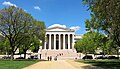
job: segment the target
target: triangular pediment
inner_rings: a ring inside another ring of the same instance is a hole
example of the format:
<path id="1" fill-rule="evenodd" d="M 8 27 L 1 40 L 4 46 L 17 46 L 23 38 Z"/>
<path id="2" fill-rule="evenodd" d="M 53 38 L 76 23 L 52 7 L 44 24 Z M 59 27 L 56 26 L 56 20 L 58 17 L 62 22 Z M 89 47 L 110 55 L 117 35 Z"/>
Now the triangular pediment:
<path id="1" fill-rule="evenodd" d="M 52 27 L 54 28 L 49 28 L 45 30 L 47 31 L 70 31 L 71 29 L 58 27 Z"/>
<path id="2" fill-rule="evenodd" d="M 73 31 L 75 30 L 64 27 L 63 26 L 58 24 L 53 24 L 55 25 L 52 25 L 45 30 L 48 31 Z"/>

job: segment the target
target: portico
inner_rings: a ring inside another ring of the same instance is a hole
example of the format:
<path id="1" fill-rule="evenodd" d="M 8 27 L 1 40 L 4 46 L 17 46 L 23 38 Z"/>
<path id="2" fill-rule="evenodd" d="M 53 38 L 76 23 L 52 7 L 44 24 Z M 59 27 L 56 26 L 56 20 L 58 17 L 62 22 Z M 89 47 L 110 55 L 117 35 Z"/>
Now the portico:
<path id="1" fill-rule="evenodd" d="M 45 44 L 43 48 L 43 49 L 52 50 L 56 50 L 69 49 L 73 49 L 74 47 L 74 39 L 75 31 L 74 30 L 63 27 L 60 25 L 56 24 L 56 25 L 48 27 L 48 29 L 46 29 L 46 35 L 45 36 L 46 40 L 44 44 Z"/>

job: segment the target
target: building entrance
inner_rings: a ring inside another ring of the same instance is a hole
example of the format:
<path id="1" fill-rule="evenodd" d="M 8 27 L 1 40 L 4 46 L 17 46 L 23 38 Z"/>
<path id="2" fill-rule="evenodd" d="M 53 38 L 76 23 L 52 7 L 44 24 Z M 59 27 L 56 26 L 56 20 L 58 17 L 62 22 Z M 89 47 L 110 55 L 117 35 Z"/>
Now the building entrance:
<path id="1" fill-rule="evenodd" d="M 57 39 L 56 44 L 56 49 L 59 49 L 59 41 Z"/>

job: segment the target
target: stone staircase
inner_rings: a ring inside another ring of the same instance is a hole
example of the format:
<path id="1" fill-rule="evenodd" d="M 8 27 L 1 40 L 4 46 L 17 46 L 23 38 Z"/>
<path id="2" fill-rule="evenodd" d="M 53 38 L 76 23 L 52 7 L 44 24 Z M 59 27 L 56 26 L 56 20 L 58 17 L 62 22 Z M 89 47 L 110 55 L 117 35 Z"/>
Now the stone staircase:
<path id="1" fill-rule="evenodd" d="M 41 55 L 42 53 L 42 58 L 47 58 L 49 56 L 56 57 L 56 55 L 58 59 L 75 59 L 77 56 L 76 50 L 68 49 L 70 50 L 64 49 L 66 50 L 42 50 Z"/>

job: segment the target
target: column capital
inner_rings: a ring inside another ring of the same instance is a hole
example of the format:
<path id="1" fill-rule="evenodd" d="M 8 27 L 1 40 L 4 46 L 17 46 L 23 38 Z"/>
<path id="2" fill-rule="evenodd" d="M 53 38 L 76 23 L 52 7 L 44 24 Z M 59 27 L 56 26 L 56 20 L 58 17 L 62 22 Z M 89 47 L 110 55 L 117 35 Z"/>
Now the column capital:
<path id="1" fill-rule="evenodd" d="M 46 35 L 51 35 L 51 33 L 47 33 Z"/>
<path id="2" fill-rule="evenodd" d="M 66 35 L 71 35 L 69 34 L 68 34 Z"/>
<path id="3" fill-rule="evenodd" d="M 55 36 L 58 34 L 53 34 Z"/>

